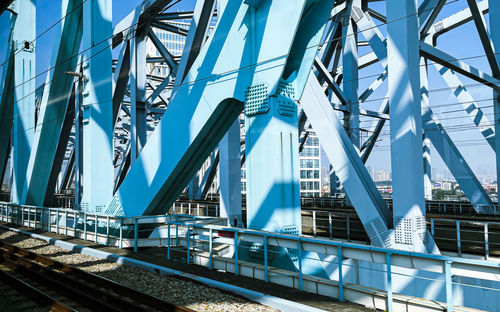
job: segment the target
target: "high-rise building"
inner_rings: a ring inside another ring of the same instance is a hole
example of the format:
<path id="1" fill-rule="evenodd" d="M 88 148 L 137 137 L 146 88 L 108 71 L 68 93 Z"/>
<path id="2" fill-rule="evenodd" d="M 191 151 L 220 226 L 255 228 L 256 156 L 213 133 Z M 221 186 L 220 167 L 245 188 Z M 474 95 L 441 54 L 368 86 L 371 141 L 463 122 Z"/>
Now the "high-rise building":
<path id="1" fill-rule="evenodd" d="M 309 132 L 308 138 L 307 138 L 302 151 L 300 154 L 300 192 L 303 197 L 321 197 L 321 154 L 319 140 L 314 132 Z"/>

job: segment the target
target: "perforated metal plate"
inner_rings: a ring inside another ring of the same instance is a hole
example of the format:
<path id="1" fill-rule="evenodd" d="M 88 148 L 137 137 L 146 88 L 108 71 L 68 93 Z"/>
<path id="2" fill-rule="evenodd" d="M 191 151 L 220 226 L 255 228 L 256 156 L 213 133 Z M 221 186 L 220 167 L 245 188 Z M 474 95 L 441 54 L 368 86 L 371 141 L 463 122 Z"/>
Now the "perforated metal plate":
<path id="1" fill-rule="evenodd" d="M 269 111 L 270 107 L 268 95 L 268 87 L 266 83 L 262 83 L 251 86 L 249 86 L 245 92 L 245 114 L 248 116 L 253 116 L 266 113 Z"/>
<path id="2" fill-rule="evenodd" d="M 297 106 L 294 100 L 295 94 L 293 85 L 288 83 L 280 82 L 278 86 L 278 108 L 280 115 L 287 116 L 297 116 Z"/>

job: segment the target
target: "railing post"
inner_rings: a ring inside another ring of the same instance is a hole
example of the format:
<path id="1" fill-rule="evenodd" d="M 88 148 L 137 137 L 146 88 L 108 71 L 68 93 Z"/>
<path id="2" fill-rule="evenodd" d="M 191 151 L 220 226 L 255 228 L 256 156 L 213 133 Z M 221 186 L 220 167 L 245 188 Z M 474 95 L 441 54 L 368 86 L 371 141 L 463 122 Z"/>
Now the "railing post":
<path id="1" fill-rule="evenodd" d="M 268 240 L 267 236 L 264 236 L 264 262 L 265 278 L 265 282 L 267 282 L 269 281 L 268 272 L 268 247 L 267 240 Z"/>
<path id="2" fill-rule="evenodd" d="M 110 246 L 109 245 L 109 228 L 110 218 L 108 214 L 106 224 L 106 245 Z"/>
<path id="3" fill-rule="evenodd" d="M 347 213 L 346 222 L 347 239 L 349 242 L 350 240 L 350 215 L 351 214 Z"/>
<path id="4" fill-rule="evenodd" d="M 171 228 L 171 224 L 169 223 L 167 223 L 168 234 L 167 239 L 168 239 L 167 244 L 167 258 L 169 261 L 171 257 L 170 255 L 171 241 L 170 243 L 171 235 L 170 230 Z"/>
<path id="5" fill-rule="evenodd" d="M 445 282 L 446 296 L 447 310 L 448 312 L 452 312 L 453 310 L 453 290 L 451 268 L 452 261 L 450 260 L 446 260 L 445 263 Z"/>
<path id="6" fill-rule="evenodd" d="M 234 232 L 234 250 L 235 268 L 235 273 L 236 277 L 239 273 L 238 260 L 238 232 Z"/>
<path id="7" fill-rule="evenodd" d="M 189 202 L 188 205 L 188 214 L 191 215 L 192 214 L 191 209 L 191 202 Z"/>
<path id="8" fill-rule="evenodd" d="M 200 216 L 200 205 L 201 204 L 197 203 L 197 216 Z"/>
<path id="9" fill-rule="evenodd" d="M 219 217 L 220 216 L 219 205 L 216 204 L 215 206 L 216 210 L 216 217 Z"/>
<path id="10" fill-rule="evenodd" d="M 49 208 L 48 211 L 48 232 L 52 232 L 51 215 L 52 217 L 52 209 Z"/>
<path id="11" fill-rule="evenodd" d="M 434 239 L 435 231 L 435 224 L 434 219 L 431 218 L 431 234 Z"/>
<path id="12" fill-rule="evenodd" d="M 187 251 L 186 262 L 188 264 L 190 264 L 190 230 L 189 226 L 188 226 L 186 234 L 186 242 L 187 240 L 186 247 Z"/>
<path id="13" fill-rule="evenodd" d="M 176 246 L 179 246 L 179 239 L 178 228 L 178 224 L 176 224 Z"/>
<path id="14" fill-rule="evenodd" d="M 330 211 L 328 215 L 329 219 L 329 238 L 332 239 L 333 237 L 333 229 L 332 218 L 332 214 Z"/>
<path id="15" fill-rule="evenodd" d="M 488 223 L 484 223 L 484 231 L 485 249 L 485 259 L 488 260 L 489 260 L 489 246 L 488 229 Z"/>
<path id="16" fill-rule="evenodd" d="M 88 213 L 84 212 L 84 240 L 87 240 L 87 214 Z"/>
<path id="17" fill-rule="evenodd" d="M 313 236 L 316 237 L 316 212 L 317 211 L 313 210 Z"/>
<path id="18" fill-rule="evenodd" d="M 24 226 L 24 207 L 21 206 L 18 206 L 18 210 L 19 212 L 19 207 L 21 208 L 21 226 Z"/>
<path id="19" fill-rule="evenodd" d="M 209 207 L 208 209 L 209 205 L 207 203 L 205 206 L 205 216 L 207 216 L 208 218 L 209 214 Z"/>
<path id="20" fill-rule="evenodd" d="M 65 210 L 65 236 L 69 235 L 68 234 L 68 212 L 69 211 Z"/>
<path id="21" fill-rule="evenodd" d="M 183 214 L 183 204 L 181 201 L 180 208 L 180 214 Z"/>
<path id="22" fill-rule="evenodd" d="M 339 297 L 339 301 L 342 302 L 344 301 L 343 290 L 343 270 L 342 266 L 343 266 L 342 246 L 338 246 L 338 277 Z"/>
<path id="23" fill-rule="evenodd" d="M 213 230 L 211 227 L 209 230 L 209 269 L 212 270 L 213 268 Z"/>
<path id="24" fill-rule="evenodd" d="M 137 253 L 138 251 L 138 219 L 136 218 L 134 218 L 134 253 Z"/>
<path id="25" fill-rule="evenodd" d="M 77 237 L 77 221 L 78 223 L 77 212 L 75 211 L 73 211 L 73 220 L 74 218 L 73 223 L 74 223 L 73 225 L 74 235 L 72 236 Z"/>
<path id="26" fill-rule="evenodd" d="M 124 248 L 123 247 L 123 217 L 120 217 L 120 223 L 119 227 L 120 225 L 119 234 L 119 241 L 120 249 Z"/>
<path id="27" fill-rule="evenodd" d="M 386 253 L 387 282 L 387 310 L 388 312 L 392 312 L 393 310 L 393 301 L 392 282 L 391 263 L 391 255 L 390 253 Z"/>
<path id="28" fill-rule="evenodd" d="M 302 291 L 303 289 L 303 281 L 302 262 L 302 246 L 300 238 L 299 238 L 297 243 L 298 257 L 298 272 L 299 286 L 299 290 Z"/>
<path id="29" fill-rule="evenodd" d="M 32 227 L 31 226 L 31 217 L 30 219 L 31 215 L 31 209 L 32 208 L 28 207 L 28 215 L 27 213 L 28 219 L 28 228 Z"/>
<path id="30" fill-rule="evenodd" d="M 461 244 L 460 225 L 460 221 L 457 220 L 456 223 L 456 232 L 457 244 L 458 256 L 460 256 L 462 255 Z"/>
<path id="31" fill-rule="evenodd" d="M 96 244 L 98 241 L 97 237 L 98 233 L 98 216 L 99 215 L 95 214 L 95 238 L 94 240 Z"/>

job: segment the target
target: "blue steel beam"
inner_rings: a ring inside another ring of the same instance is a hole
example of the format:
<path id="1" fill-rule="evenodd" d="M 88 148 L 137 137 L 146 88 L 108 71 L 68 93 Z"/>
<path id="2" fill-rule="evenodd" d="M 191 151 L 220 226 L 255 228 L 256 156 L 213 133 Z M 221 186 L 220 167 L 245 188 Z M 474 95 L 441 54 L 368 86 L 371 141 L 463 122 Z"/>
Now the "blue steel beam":
<path id="1" fill-rule="evenodd" d="M 20 203 L 39 206 L 43 205 L 56 154 L 59 139 L 66 114 L 73 78 L 64 73 L 74 71 L 78 60 L 77 56 L 80 46 L 83 28 L 82 7 L 82 0 L 65 0 L 62 4 L 62 16 L 66 16 L 57 29 L 56 39 L 60 37 L 60 41 L 56 41 L 51 62 L 51 69 L 48 74 L 39 114 L 27 171 L 27 190 L 20 199 Z"/>
<path id="2" fill-rule="evenodd" d="M 296 72 L 297 94 L 301 94 L 300 88 L 304 83 L 304 78 L 298 74 L 310 69 L 316 51 L 300 44 L 304 41 L 307 46 L 309 39 L 304 31 L 294 40 L 306 0 L 281 1 L 264 1 L 255 11 L 245 4 L 236 2 L 228 2 L 222 14 L 214 34 L 200 52 L 178 93 L 171 101 L 168 111 L 162 119 L 109 205 L 106 213 L 121 215 L 140 215 L 164 212 L 175 200 L 189 180 L 207 157 L 242 110 L 242 104 L 245 99 L 245 91 L 248 87 L 265 81 L 269 87 L 267 95 L 274 93 L 282 76 L 293 77 Z M 297 50 L 292 57 L 287 57 L 293 43 Z M 315 6 L 325 3 L 322 1 L 306 1 Z M 321 24 L 326 23 L 327 16 Z M 302 57 L 307 57 L 305 63 Z M 316 18 L 322 15 L 316 14 Z"/>
<path id="3" fill-rule="evenodd" d="M 0 83 L 1 90 L 0 95 L 0 181 L 3 182 L 8 161 L 11 149 L 11 138 L 14 109 L 14 91 L 15 87 L 14 80 L 14 64 L 15 58 L 14 54 L 15 52 L 12 39 L 15 22 L 15 16 L 10 15 L 10 31 L 7 46 L 6 56 L 9 56 L 8 61 L 4 66 Z"/>
<path id="4" fill-rule="evenodd" d="M 487 58 L 489 64 L 494 77 L 500 77 L 500 70 L 495 51 L 490 35 L 488 32 L 485 20 L 482 13 L 481 13 L 476 0 L 467 0 L 476 28 Z"/>
<path id="5" fill-rule="evenodd" d="M 490 146 L 495 150 L 495 131 L 489 119 L 483 111 L 477 104 L 473 97 L 468 90 L 468 89 L 453 70 L 436 63 L 434 63 L 434 66 L 455 96 L 462 105 L 464 110 L 481 133 Z"/>
<path id="6" fill-rule="evenodd" d="M 421 55 L 427 58 L 459 73 L 467 77 L 480 83 L 488 86 L 494 88 L 500 88 L 500 80 L 489 75 L 473 67 L 462 61 L 457 59 L 446 53 L 424 42 L 420 42 L 420 47 Z"/>
<path id="7" fill-rule="evenodd" d="M 130 140 L 131 162 L 133 163 L 146 143 L 147 137 L 147 118 L 146 95 L 146 42 L 148 34 L 152 33 L 149 29 L 148 23 L 137 28 L 135 35 L 130 41 L 131 45 L 130 61 L 131 65 L 130 84 L 130 109 L 131 113 L 130 124 Z M 158 44 L 156 36 L 153 34 L 153 43 Z M 162 46 L 161 41 L 159 44 Z"/>
<path id="8" fill-rule="evenodd" d="M 112 68 L 111 42 L 112 28 L 112 0 L 92 0 L 83 3 L 84 27 L 82 45 L 82 49 L 87 49 L 84 54 L 83 75 L 88 78 L 83 82 L 83 99 L 82 108 L 83 112 L 82 147 L 83 151 L 82 156 L 82 189 L 81 210 L 100 213 L 112 197 L 114 183 L 113 178 L 114 174 L 113 167 L 113 119 Z"/>
<path id="9" fill-rule="evenodd" d="M 430 107 L 423 107 L 422 122 L 425 136 L 431 140 L 432 144 L 436 149 L 466 195 L 474 209 L 479 213 L 484 213 L 488 214 L 493 213 L 492 205 L 493 203 L 479 181 L 475 176 L 472 170 L 464 159 L 456 146 L 446 132 L 444 128 L 439 121 L 434 115 Z"/>
<path id="10" fill-rule="evenodd" d="M 173 1 L 171 0 L 145 0 L 133 10 L 122 20 L 114 27 L 113 32 L 113 49 L 124 41 L 130 39 L 129 35 L 134 33 L 137 26 L 151 19 L 155 15 L 160 12 L 168 5 Z"/>
<path id="11" fill-rule="evenodd" d="M 190 26 L 185 43 L 182 57 L 180 62 L 175 81 L 174 88 L 181 84 L 206 41 L 210 24 L 215 8 L 215 0 L 198 0 L 196 4 L 193 16 L 191 20 Z"/>
<path id="12" fill-rule="evenodd" d="M 36 0 L 16 0 L 14 3 L 17 14 L 16 19 L 13 38 L 15 54 L 14 57 L 14 83 L 16 87 L 12 92 L 14 92 L 14 117 L 12 129 L 12 164 L 13 172 L 12 176 L 11 199 L 12 203 L 20 203 L 22 200 L 22 195 L 26 190 L 26 182 L 27 168 L 33 142 L 34 124 L 35 82 L 35 52 L 36 52 L 34 39 L 36 36 Z"/>
<path id="13" fill-rule="evenodd" d="M 241 191 L 240 139 L 240 118 L 237 118 L 219 144 L 219 178 L 220 200 L 220 217 L 227 218 L 227 226 L 242 226 Z"/>
<path id="14" fill-rule="evenodd" d="M 497 64 L 500 64 L 500 1 L 489 1 L 490 9 L 490 33 L 492 37 L 492 42 Z M 495 126 L 495 133 L 500 133 L 500 91 L 494 88 L 493 93 L 494 116 Z M 500 140 L 496 140 L 495 144 L 496 160 L 497 186 L 500 185 Z M 494 77 L 500 80 L 500 75 Z"/>
<path id="15" fill-rule="evenodd" d="M 130 40 L 125 40 L 122 44 L 117 64 L 113 78 L 113 125 L 115 125 L 118 117 L 119 113 L 127 88 L 129 82 L 130 74 Z"/>
<path id="16" fill-rule="evenodd" d="M 357 212 L 371 241 L 372 245 L 391 248 L 393 244 L 393 239 L 390 230 L 392 226 L 392 216 L 386 204 L 382 198 L 347 134 L 315 76 L 311 73 L 305 89 L 304 95 L 300 101 L 301 105 L 312 124 L 325 152 L 328 157 L 336 175 L 339 179 Z"/>
<path id="17" fill-rule="evenodd" d="M 343 78 L 343 91 L 348 109 L 348 113 L 344 114 L 344 125 L 348 130 L 349 136 L 355 146 L 359 149 L 361 143 L 360 138 L 359 102 L 358 100 L 359 82 L 358 53 L 358 49 L 357 45 L 358 41 L 358 32 L 351 16 L 355 16 L 357 13 L 354 8 L 361 4 L 361 0 L 349 0 L 346 5 L 347 5 L 344 15 L 342 34 L 342 46 Z"/>
<path id="18" fill-rule="evenodd" d="M 431 236 L 427 233 L 425 217 L 425 201 L 423 177 L 422 133 L 420 79 L 419 30 L 416 0 L 387 0 L 387 19 L 394 22 L 387 24 L 388 40 L 387 47 L 388 63 L 389 101 L 390 109 L 391 161 L 393 188 L 393 214 L 395 233 L 395 246 L 399 249 L 407 249 L 431 253 L 435 251 L 436 247 Z"/>

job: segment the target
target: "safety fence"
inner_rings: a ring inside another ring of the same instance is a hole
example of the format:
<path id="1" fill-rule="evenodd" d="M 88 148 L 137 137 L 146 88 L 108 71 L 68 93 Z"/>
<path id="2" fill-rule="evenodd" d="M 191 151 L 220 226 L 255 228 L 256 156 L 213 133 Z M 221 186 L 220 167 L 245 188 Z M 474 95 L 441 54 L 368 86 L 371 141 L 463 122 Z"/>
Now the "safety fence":
<path id="1" fill-rule="evenodd" d="M 166 258 L 207 266 L 210 268 L 247 276 L 307 291 L 360 303 L 379 309 L 400 310 L 416 307 L 432 310 L 461 310 L 457 305 L 479 308 L 465 298 L 476 298 L 478 292 L 485 296 L 499 296 L 500 263 L 410 252 L 380 248 L 319 238 L 290 235 L 293 231 L 285 233 L 276 233 L 219 226 L 222 219 L 213 217 L 200 217 L 181 215 L 122 217 L 94 214 L 71 210 L 23 206 L 0 203 L 0 220 L 38 229 L 81 238 L 103 244 L 125 248 L 133 248 L 136 253 L 140 247 L 157 245 L 166 247 Z M 433 287 L 444 290 L 431 295 L 409 293 L 401 285 L 406 280 L 422 285 L 423 289 Z M 490 281 L 485 284 L 455 278 L 458 276 L 475 280 Z M 321 276 L 312 276 L 312 272 L 320 272 L 325 268 L 331 268 Z"/>

